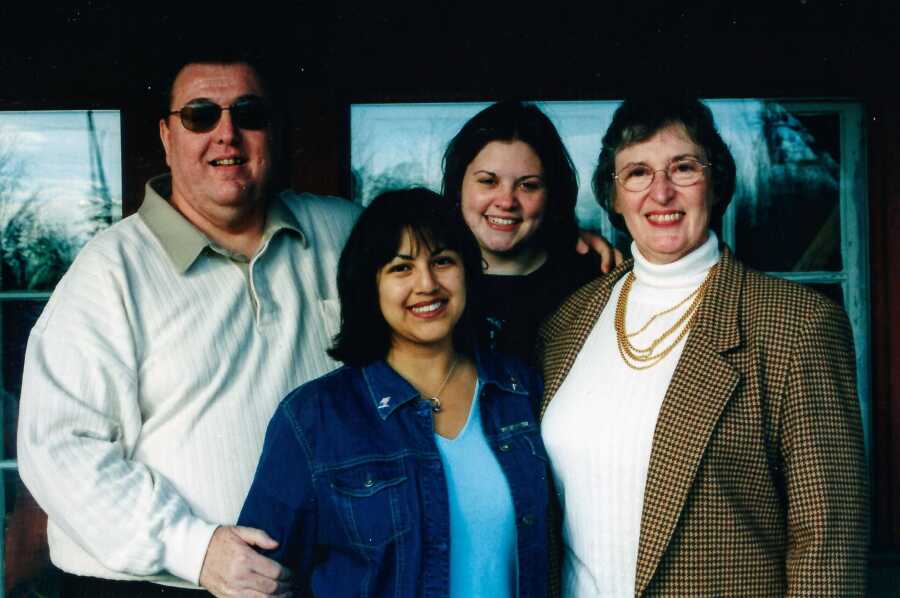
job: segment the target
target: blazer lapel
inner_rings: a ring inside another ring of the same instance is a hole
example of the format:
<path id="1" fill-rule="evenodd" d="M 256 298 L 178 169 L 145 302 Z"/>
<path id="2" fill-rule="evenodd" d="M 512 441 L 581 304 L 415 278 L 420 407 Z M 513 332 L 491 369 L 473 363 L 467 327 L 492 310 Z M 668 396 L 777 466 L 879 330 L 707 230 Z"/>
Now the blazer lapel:
<path id="1" fill-rule="evenodd" d="M 708 441 L 723 409 L 737 385 L 740 376 L 721 354 L 740 344 L 738 310 L 744 271 L 727 248 L 723 246 L 719 269 L 702 304 L 668 388 L 656 425 L 644 497 L 635 587 L 637 597 L 643 593 L 654 574 L 673 534 Z"/>
<path id="2" fill-rule="evenodd" d="M 541 415 L 567 376 L 608 300 L 617 281 L 632 269 L 633 261 L 629 259 L 605 276 L 576 292 L 572 297 L 583 295 L 584 301 L 575 308 L 578 312 L 577 318 L 573 319 L 564 334 L 557 338 L 551 340 L 552 345 L 561 345 L 564 349 L 563 358 L 559 366 L 554 369 L 546 380 Z"/>

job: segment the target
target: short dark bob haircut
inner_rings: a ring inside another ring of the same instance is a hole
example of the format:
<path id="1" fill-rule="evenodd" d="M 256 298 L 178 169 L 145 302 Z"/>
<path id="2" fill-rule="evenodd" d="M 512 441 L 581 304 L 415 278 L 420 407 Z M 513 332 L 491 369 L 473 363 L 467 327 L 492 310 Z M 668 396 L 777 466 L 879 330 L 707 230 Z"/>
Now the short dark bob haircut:
<path id="1" fill-rule="evenodd" d="M 548 117 L 534 105 L 512 100 L 507 100 L 493 104 L 472 117 L 449 143 L 444 154 L 442 190 L 443 195 L 460 207 L 463 181 L 467 167 L 487 144 L 494 141 L 510 142 L 521 141 L 529 145 L 541 161 L 547 197 L 542 224 L 531 241 L 553 256 L 565 255 L 572 252 L 577 240 L 578 229 L 575 212 L 578 190 L 577 175 L 570 157 L 555 127 Z"/>
<path id="2" fill-rule="evenodd" d="M 648 140 L 660 131 L 670 126 L 682 126 L 692 141 L 703 149 L 710 166 L 713 197 L 715 202 L 711 209 L 710 225 L 713 230 L 721 232 L 722 218 L 732 198 L 735 189 L 736 171 L 735 163 L 732 155 L 716 128 L 712 114 L 708 107 L 697 98 L 677 97 L 644 97 L 628 99 L 615 111 L 612 121 L 603 138 L 602 147 L 592 181 L 593 191 L 598 202 L 606 211 L 613 226 L 623 232 L 628 233 L 623 217 L 615 212 L 614 207 L 616 189 L 615 172 L 615 155 L 628 146 Z"/>
<path id="3" fill-rule="evenodd" d="M 386 357 L 390 348 L 392 332 L 380 309 L 376 274 L 395 257 L 404 234 L 410 230 L 420 250 L 450 249 L 460 254 L 464 268 L 467 297 L 465 309 L 454 330 L 454 347 L 457 351 L 471 355 L 475 348 L 478 317 L 475 311 L 482 272 L 481 254 L 477 242 L 456 209 L 439 195 L 425 188 L 419 187 L 385 192 L 377 196 L 363 212 L 353 228 L 339 260 L 337 283 L 341 309 L 341 325 L 333 346 L 328 352 L 333 358 L 352 366 L 360 366 Z"/>

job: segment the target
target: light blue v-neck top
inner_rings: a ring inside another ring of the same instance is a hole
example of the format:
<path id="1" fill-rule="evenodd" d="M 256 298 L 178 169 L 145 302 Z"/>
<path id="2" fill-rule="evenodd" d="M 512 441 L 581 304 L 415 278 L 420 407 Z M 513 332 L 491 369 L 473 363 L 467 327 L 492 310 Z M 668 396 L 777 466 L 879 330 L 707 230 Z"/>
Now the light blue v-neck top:
<path id="1" fill-rule="evenodd" d="M 513 597 L 517 574 L 515 513 L 510 490 L 504 474 L 486 439 L 482 424 L 479 398 L 482 383 L 478 380 L 467 421 L 456 438 L 448 439 L 435 434 L 448 485 L 450 514 L 450 598 Z"/>

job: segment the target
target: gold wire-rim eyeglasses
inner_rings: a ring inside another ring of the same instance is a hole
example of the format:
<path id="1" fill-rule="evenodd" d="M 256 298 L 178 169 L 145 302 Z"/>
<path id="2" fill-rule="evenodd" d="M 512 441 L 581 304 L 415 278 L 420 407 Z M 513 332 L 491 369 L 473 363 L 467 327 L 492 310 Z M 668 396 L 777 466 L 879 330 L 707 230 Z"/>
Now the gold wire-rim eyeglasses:
<path id="1" fill-rule="evenodd" d="M 674 160 L 670 160 L 664 169 L 652 169 L 645 164 L 636 164 L 627 166 L 616 173 L 612 173 L 612 178 L 628 191 L 639 192 L 649 189 L 655 180 L 656 173 L 663 172 L 668 180 L 675 186 L 684 187 L 693 185 L 700 181 L 707 169 L 712 166 L 712 162 L 704 162 L 695 158 L 681 158 Z M 633 182 L 629 187 L 629 179 L 622 177 L 630 172 L 644 167 L 651 173 L 646 183 L 638 181 L 636 186 Z M 676 167 L 687 165 L 700 168 L 682 174 Z"/>

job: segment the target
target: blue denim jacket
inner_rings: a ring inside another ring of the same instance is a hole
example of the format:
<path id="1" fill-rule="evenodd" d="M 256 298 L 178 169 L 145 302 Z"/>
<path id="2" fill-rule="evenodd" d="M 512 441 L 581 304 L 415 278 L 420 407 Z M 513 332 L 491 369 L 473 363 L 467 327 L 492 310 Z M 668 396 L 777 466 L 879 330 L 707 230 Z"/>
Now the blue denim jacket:
<path id="1" fill-rule="evenodd" d="M 450 532 L 448 494 L 440 455 L 434 437 L 431 404 L 420 399 L 415 389 L 384 362 L 379 360 L 362 368 L 342 367 L 293 391 L 281 403 L 269 425 L 259 465 L 238 523 L 263 529 L 280 543 L 269 555 L 292 569 L 304 596 L 448 597 Z M 519 362 L 496 354 L 482 353 L 475 360 L 482 387 L 479 402 L 485 435 L 508 481 L 516 513 L 518 596 L 525 597 L 547 596 L 549 465 L 534 412 L 543 390 L 539 377 Z"/>

